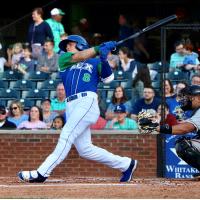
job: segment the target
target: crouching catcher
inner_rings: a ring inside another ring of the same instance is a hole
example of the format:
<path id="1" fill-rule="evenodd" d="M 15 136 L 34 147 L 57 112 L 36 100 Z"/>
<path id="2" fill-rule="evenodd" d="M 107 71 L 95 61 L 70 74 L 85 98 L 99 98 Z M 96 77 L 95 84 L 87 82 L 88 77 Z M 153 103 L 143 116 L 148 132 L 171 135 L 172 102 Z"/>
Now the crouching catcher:
<path id="1" fill-rule="evenodd" d="M 176 141 L 175 146 L 176 151 L 179 157 L 182 159 L 191 166 L 199 170 L 200 172 L 200 86 L 198 85 L 192 85 L 185 88 L 180 91 L 180 101 L 182 106 L 181 107 L 184 111 L 188 110 L 192 110 L 193 112 L 191 117 L 185 121 L 183 123 L 172 126 L 166 125 L 168 124 L 160 125 L 159 126 L 158 122 L 151 118 L 153 117 L 148 114 L 144 113 L 139 116 L 138 121 L 140 130 L 144 132 L 151 133 L 156 131 L 163 134 L 184 135 L 184 134 L 192 132 L 196 133 L 196 136 L 189 138 L 191 137 L 181 137 Z M 200 178 L 200 173 L 197 173 L 192 176 L 195 178 Z"/>

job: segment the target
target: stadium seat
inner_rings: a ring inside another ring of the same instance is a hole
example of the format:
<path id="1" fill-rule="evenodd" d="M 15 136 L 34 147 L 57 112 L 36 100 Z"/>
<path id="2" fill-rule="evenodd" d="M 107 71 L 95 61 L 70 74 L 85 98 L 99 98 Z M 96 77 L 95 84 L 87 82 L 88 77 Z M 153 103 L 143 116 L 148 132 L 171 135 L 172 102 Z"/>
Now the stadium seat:
<path id="1" fill-rule="evenodd" d="M 106 106 L 107 109 L 110 103 L 111 103 L 111 99 L 109 98 L 108 98 L 105 100 Z"/>
<path id="2" fill-rule="evenodd" d="M 0 105 L 7 107 L 7 100 L 4 100 L 0 99 Z"/>
<path id="3" fill-rule="evenodd" d="M 23 76 L 24 75 L 18 72 L 14 71 L 9 70 L 11 71 L 4 71 L 1 76 L 1 79 L 4 80 L 9 81 L 13 81 L 17 80 L 22 79 Z"/>
<path id="4" fill-rule="evenodd" d="M 21 104 L 22 103 L 24 111 L 25 110 L 30 110 L 31 107 L 35 105 L 35 102 L 33 100 L 25 99 L 20 99 Z"/>
<path id="5" fill-rule="evenodd" d="M 122 70 L 118 70 L 114 72 L 114 79 L 116 80 L 120 80 L 124 79 L 124 72 Z"/>
<path id="6" fill-rule="evenodd" d="M 108 84 L 102 83 L 104 82 L 99 82 L 98 87 L 98 89 L 104 90 L 115 89 L 118 85 L 119 87 L 119 81 L 112 81 L 112 82 Z"/>
<path id="7" fill-rule="evenodd" d="M 160 81 L 152 81 L 152 87 L 157 90 L 159 90 L 161 88 L 161 84 Z"/>
<path id="8" fill-rule="evenodd" d="M 7 89 L 8 87 L 8 82 L 6 81 L 0 80 L 0 89 Z"/>
<path id="9" fill-rule="evenodd" d="M 132 98 L 132 89 L 125 89 L 125 93 L 128 100 L 131 100 Z"/>
<path id="10" fill-rule="evenodd" d="M 61 80 L 60 73 L 58 72 L 53 72 L 51 75 L 51 79 L 54 80 Z"/>
<path id="11" fill-rule="evenodd" d="M 127 71 L 123 73 L 123 79 L 132 80 L 132 73 L 131 73 Z"/>
<path id="12" fill-rule="evenodd" d="M 176 83 L 180 81 L 187 81 L 188 83 L 188 78 L 189 78 L 187 73 L 185 72 L 177 71 L 173 71 L 175 72 L 170 72 L 166 74 L 166 78 L 169 79 L 174 83 L 175 82 Z"/>
<path id="13" fill-rule="evenodd" d="M 32 81 L 28 80 L 19 80 L 17 81 L 16 81 L 12 88 L 16 90 L 29 90 L 34 88 L 34 83 Z"/>
<path id="14" fill-rule="evenodd" d="M 162 62 L 160 61 L 155 61 L 157 62 L 147 64 L 147 66 L 148 66 L 150 70 L 154 70 L 158 72 L 158 73 L 162 71 Z M 169 72 L 169 64 L 170 63 L 166 62 L 164 67 L 164 71 L 165 73 Z"/>
<path id="15" fill-rule="evenodd" d="M 41 87 L 38 87 L 38 89 L 47 90 L 56 90 L 57 85 L 61 82 L 57 80 L 51 80 L 53 79 L 49 80 L 45 80 L 44 83 L 43 81 Z"/>
<path id="16" fill-rule="evenodd" d="M 56 80 L 61 80 L 60 73 L 58 72 L 53 72 L 51 75 L 51 79 Z"/>
<path id="17" fill-rule="evenodd" d="M 50 95 L 50 99 L 57 97 L 56 96 L 56 90 L 51 90 L 50 93 L 49 97 Z"/>
<path id="18" fill-rule="evenodd" d="M 26 78 L 27 79 L 33 81 L 43 81 L 49 79 L 50 75 L 50 74 L 38 71 L 36 71 L 32 72 L 28 73 L 28 74 Z"/>
<path id="19" fill-rule="evenodd" d="M 121 82 L 121 86 L 125 89 L 131 89 L 133 87 L 132 84 L 133 81 L 132 80 L 129 80 Z"/>
<path id="20" fill-rule="evenodd" d="M 0 99 L 3 100 L 10 100 L 19 99 L 20 97 L 20 92 L 15 90 L 9 89 L 4 89 L 0 90 Z"/>
<path id="21" fill-rule="evenodd" d="M 32 90 L 27 91 L 25 97 L 25 98 L 35 100 L 41 100 L 45 98 L 49 97 L 48 94 L 48 92 L 43 90 L 36 89 L 32 89 Z"/>

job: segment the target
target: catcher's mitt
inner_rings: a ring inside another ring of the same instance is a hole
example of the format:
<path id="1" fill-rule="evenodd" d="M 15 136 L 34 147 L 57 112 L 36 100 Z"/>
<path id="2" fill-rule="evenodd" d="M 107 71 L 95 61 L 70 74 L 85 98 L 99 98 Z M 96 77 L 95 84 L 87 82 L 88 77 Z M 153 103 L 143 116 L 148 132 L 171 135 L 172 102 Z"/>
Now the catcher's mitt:
<path id="1" fill-rule="evenodd" d="M 138 125 L 140 133 L 146 134 L 150 134 L 150 133 L 154 132 L 159 125 L 158 121 L 155 118 L 155 111 L 152 112 L 152 110 L 144 110 L 146 111 L 142 111 L 138 113 Z"/>

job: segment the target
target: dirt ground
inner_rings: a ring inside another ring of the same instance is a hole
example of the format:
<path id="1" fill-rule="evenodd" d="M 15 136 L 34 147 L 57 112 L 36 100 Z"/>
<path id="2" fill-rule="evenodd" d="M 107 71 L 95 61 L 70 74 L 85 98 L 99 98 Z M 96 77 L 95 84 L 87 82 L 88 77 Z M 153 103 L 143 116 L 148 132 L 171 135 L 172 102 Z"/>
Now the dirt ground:
<path id="1" fill-rule="evenodd" d="M 48 179 L 45 183 L 37 184 L 33 184 L 20 182 L 16 177 L 0 177 L 0 198 L 56 198 L 61 198 L 82 199 L 86 198 L 91 199 L 107 199 L 111 198 L 116 199 L 120 198 L 123 199 L 140 199 L 160 198 L 164 199 L 189 198 L 195 199 L 200 197 L 200 189 L 199 191 L 200 184 L 200 180 L 190 180 L 186 179 L 182 180 L 173 180 L 157 178 L 153 179 L 146 179 L 136 178 L 129 183 L 123 184 L 118 182 L 118 179 L 114 178 L 84 178 L 86 177 L 74 178 L 74 177 L 62 179 L 53 177 Z"/>

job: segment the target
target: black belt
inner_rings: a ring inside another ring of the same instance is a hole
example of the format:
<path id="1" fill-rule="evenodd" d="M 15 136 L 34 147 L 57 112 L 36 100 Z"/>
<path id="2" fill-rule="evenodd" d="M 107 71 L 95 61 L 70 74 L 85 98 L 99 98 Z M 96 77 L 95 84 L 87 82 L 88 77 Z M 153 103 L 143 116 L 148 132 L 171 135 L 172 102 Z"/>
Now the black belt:
<path id="1" fill-rule="evenodd" d="M 68 97 L 66 99 L 67 103 L 68 102 L 78 99 L 78 95 L 72 95 Z M 85 92 L 83 93 L 81 93 L 81 97 L 83 97 L 87 96 L 87 93 Z"/>

